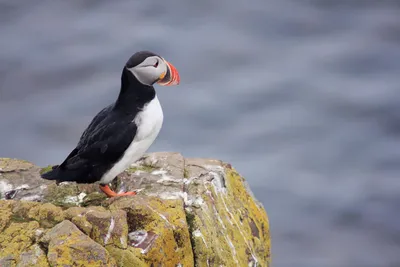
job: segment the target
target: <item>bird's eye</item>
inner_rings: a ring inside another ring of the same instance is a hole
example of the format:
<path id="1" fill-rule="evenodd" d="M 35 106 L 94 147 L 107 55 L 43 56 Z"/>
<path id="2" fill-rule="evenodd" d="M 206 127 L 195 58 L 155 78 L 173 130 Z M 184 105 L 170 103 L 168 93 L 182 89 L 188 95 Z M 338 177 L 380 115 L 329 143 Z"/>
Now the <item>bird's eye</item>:
<path id="1" fill-rule="evenodd" d="M 159 62 L 158 61 L 153 65 L 156 69 L 158 66 Z"/>

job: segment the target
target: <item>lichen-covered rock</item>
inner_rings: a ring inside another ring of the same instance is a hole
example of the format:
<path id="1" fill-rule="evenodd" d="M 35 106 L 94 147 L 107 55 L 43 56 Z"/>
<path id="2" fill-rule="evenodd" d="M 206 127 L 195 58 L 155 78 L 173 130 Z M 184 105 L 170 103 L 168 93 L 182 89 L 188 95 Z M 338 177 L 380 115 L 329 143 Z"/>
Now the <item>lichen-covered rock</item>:
<path id="1" fill-rule="evenodd" d="M 24 252 L 29 250 L 31 246 L 32 246 L 36 236 L 36 230 L 40 227 L 38 222 L 34 221 L 24 222 L 21 223 L 11 222 L 7 228 L 0 233 L 0 259 L 5 258 L 13 258 L 16 262 Z"/>
<path id="2" fill-rule="evenodd" d="M 193 266 L 193 252 L 191 246 L 189 233 L 183 203 L 181 199 L 171 200 L 161 200 L 160 198 L 144 196 L 140 198 L 126 198 L 112 199 L 109 201 L 110 205 L 110 209 L 124 209 L 127 213 L 127 219 L 129 230 L 128 238 L 130 246 L 134 247 L 133 252 L 138 255 L 147 262 L 156 266 L 163 264 L 166 266 L 176 266 L 180 264 L 184 266 Z"/>
<path id="3" fill-rule="evenodd" d="M 30 218 L 39 222 L 41 226 L 46 227 L 51 227 L 64 220 L 64 217 L 62 209 L 50 203 L 44 203 L 43 205 L 39 205 L 34 207 L 29 210 L 28 214 L 28 218 Z"/>
<path id="4" fill-rule="evenodd" d="M 95 211 L 85 214 L 86 221 L 92 225 L 92 229 L 90 233 L 90 237 L 94 240 L 100 244 L 104 246 L 112 244 L 117 248 L 126 249 L 127 247 L 127 243 L 128 229 L 126 212 L 123 210 L 114 210 L 112 211 Z"/>
<path id="5" fill-rule="evenodd" d="M 146 267 L 151 266 L 142 259 L 141 255 L 136 252 L 134 248 L 130 247 L 126 249 L 121 249 L 111 246 L 107 246 L 107 249 L 112 256 L 116 260 L 117 266 L 129 266 L 142 267 Z"/>
<path id="6" fill-rule="evenodd" d="M 25 200 L 30 200 L 37 201 L 41 200 L 44 196 L 46 186 L 53 183 L 50 181 L 40 181 L 44 179 L 39 179 L 40 175 L 39 174 L 40 168 L 27 161 L 7 158 L 0 158 L 0 198 L 7 199 L 14 199 L 18 193 L 18 199 Z"/>
<path id="7" fill-rule="evenodd" d="M 112 259 L 106 249 L 81 232 L 74 224 L 67 220 L 65 220 L 54 227 L 43 237 L 42 242 L 48 245 L 48 250 L 47 257 L 51 266 L 116 266 L 114 259 Z"/>
<path id="8" fill-rule="evenodd" d="M 19 260 L 19 263 L 15 266 L 20 267 L 33 267 L 38 266 L 45 267 L 49 266 L 46 255 L 43 250 L 42 250 L 38 244 L 33 244 L 28 251 L 21 253 Z"/>
<path id="9" fill-rule="evenodd" d="M 186 159 L 178 153 L 150 153 L 127 170 L 111 185 L 117 190 L 136 190 L 138 195 L 106 199 L 95 184 L 62 183 L 58 185 L 51 181 L 40 179 L 40 172 L 45 170 L 25 161 L 10 159 L 0 159 L 0 266 L 215 266 L 270 266 L 270 242 L 268 218 L 264 209 L 255 199 L 243 178 L 229 165 L 217 160 L 207 159 Z"/>
<path id="10" fill-rule="evenodd" d="M 193 205 L 187 210 L 190 221 L 190 229 L 192 233 L 193 247 L 196 257 L 196 262 L 202 265 L 206 265 L 212 263 L 219 266 L 251 266 L 264 265 L 269 259 L 270 240 L 268 226 L 268 218 L 263 208 L 254 199 L 248 190 L 243 178 L 230 166 L 214 160 L 187 159 L 187 165 L 189 176 L 193 181 L 187 185 L 188 194 L 199 196 L 194 201 L 200 202 L 198 206 Z"/>
<path id="11" fill-rule="evenodd" d="M 11 218 L 12 214 L 12 203 L 3 201 L 4 202 L 0 202 L 0 232 L 2 232 L 5 228 L 9 222 Z"/>

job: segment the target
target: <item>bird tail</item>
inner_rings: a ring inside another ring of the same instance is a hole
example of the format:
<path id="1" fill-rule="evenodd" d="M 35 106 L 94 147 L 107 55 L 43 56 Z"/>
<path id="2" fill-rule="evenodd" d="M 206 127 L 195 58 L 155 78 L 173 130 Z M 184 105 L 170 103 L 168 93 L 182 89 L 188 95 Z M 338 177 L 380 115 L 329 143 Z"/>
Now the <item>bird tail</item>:
<path id="1" fill-rule="evenodd" d="M 41 176 L 43 179 L 50 180 L 55 180 L 57 184 L 64 182 L 88 183 L 93 183 L 97 181 L 97 176 L 95 176 L 91 175 L 91 170 L 86 167 L 85 167 L 70 169 L 63 168 L 63 166 L 61 165 L 54 165 L 50 171 L 42 173 Z"/>
<path id="2" fill-rule="evenodd" d="M 56 165 L 51 168 L 53 169 L 49 171 L 41 174 L 41 178 L 48 180 L 55 180 L 57 183 L 66 182 L 76 181 L 75 177 L 80 175 L 80 171 L 78 170 L 66 170 L 62 168 L 58 165 Z"/>
<path id="3" fill-rule="evenodd" d="M 48 180 L 58 180 L 60 175 L 59 176 L 60 170 L 58 165 L 54 165 L 56 166 L 53 166 L 51 170 L 47 172 L 41 174 L 41 177 Z"/>

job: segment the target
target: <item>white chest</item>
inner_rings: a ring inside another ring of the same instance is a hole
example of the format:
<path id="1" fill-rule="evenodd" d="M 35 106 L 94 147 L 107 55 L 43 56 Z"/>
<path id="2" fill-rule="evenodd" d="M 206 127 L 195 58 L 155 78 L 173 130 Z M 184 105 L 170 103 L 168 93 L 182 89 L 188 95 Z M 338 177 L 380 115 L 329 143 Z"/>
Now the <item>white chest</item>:
<path id="1" fill-rule="evenodd" d="M 157 97 L 157 95 L 152 101 L 143 107 L 143 110 L 139 112 L 132 123 L 134 123 L 137 125 L 137 129 L 136 134 L 134 139 L 120 160 L 107 172 L 103 176 L 100 181 L 102 183 L 110 183 L 113 179 L 127 168 L 136 161 L 141 158 L 154 141 L 158 135 L 161 129 L 163 121 L 163 114 L 161 106 Z"/>
<path id="2" fill-rule="evenodd" d="M 137 125 L 137 130 L 135 140 L 143 140 L 153 136 L 155 138 L 158 134 L 162 126 L 163 118 L 163 112 L 159 101 L 157 95 L 151 102 L 144 106 L 142 111 L 138 113 L 133 122 Z"/>

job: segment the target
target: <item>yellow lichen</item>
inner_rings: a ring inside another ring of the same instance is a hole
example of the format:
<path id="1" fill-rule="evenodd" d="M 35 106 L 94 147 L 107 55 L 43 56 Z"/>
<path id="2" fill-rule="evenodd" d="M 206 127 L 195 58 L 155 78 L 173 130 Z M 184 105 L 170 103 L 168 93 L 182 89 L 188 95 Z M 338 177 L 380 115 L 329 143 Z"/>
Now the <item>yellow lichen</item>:
<path id="1" fill-rule="evenodd" d="M 32 163 L 25 160 L 22 160 L 10 158 L 0 158 L 0 169 L 4 172 L 8 172 L 21 171 L 26 170 L 33 167 L 34 166 Z"/>
<path id="2" fill-rule="evenodd" d="M 48 267 L 49 265 L 46 255 L 43 250 L 42 250 L 38 244 L 33 244 L 29 249 L 29 250 L 24 252 L 20 254 L 19 260 L 18 267 L 34 267 L 38 266 L 43 267 Z"/>
<path id="3" fill-rule="evenodd" d="M 6 201 L 0 200 L 0 233 L 6 227 L 10 220 L 12 216 L 12 211 L 11 213 L 12 206 L 12 202 L 10 201 Z"/>
<path id="4" fill-rule="evenodd" d="M 70 220 L 74 217 L 82 214 L 86 212 L 87 210 L 86 208 L 80 207 L 71 207 L 64 211 L 65 220 L 66 219 Z"/>
<path id="5" fill-rule="evenodd" d="M 228 190 L 228 192 L 232 192 L 232 193 L 238 201 L 232 208 L 237 208 L 244 207 L 247 209 L 243 211 L 244 216 L 241 218 L 239 213 L 235 213 L 235 221 L 243 220 L 241 227 L 245 230 L 243 231 L 247 240 L 251 240 L 250 246 L 252 242 L 253 252 L 258 259 L 268 263 L 270 260 L 270 242 L 269 223 L 267 214 L 264 208 L 260 207 L 246 189 L 243 178 L 239 175 L 235 169 L 231 168 L 225 168 Z M 250 226 L 257 227 L 259 238 L 252 235 L 253 230 Z"/>
<path id="6" fill-rule="evenodd" d="M 195 184 L 191 185 L 191 191 L 199 193 L 204 202 L 199 209 L 192 209 L 187 216 L 191 232 L 192 244 L 195 256 L 196 266 L 207 266 L 207 264 L 229 266 L 246 266 L 257 263 L 257 266 L 268 265 L 270 256 L 270 241 L 267 215 L 262 207 L 259 207 L 253 198 L 247 190 L 242 177 L 234 170 L 230 168 L 220 169 L 217 168 L 213 175 L 215 179 L 221 179 L 226 189 L 218 187 L 217 182 L 211 181 L 204 181 L 203 184 Z"/>
<path id="7" fill-rule="evenodd" d="M 108 252 L 105 249 L 78 230 L 75 225 L 68 221 L 64 221 L 50 230 L 43 239 L 49 241 L 47 257 L 48 255 L 48 260 L 51 266 L 107 266 L 116 266 L 115 261 L 110 257 Z"/>
<path id="8" fill-rule="evenodd" d="M 117 248 L 113 246 L 108 246 L 106 247 L 111 256 L 115 259 L 117 265 L 122 267 L 125 266 L 146 267 L 150 266 L 149 265 L 140 259 L 142 255 L 136 255 L 134 248 L 122 249 Z"/>
<path id="9" fill-rule="evenodd" d="M 21 253 L 26 250 L 33 244 L 35 235 L 35 231 L 39 226 L 38 222 L 34 221 L 23 223 L 11 223 L 5 230 L 0 233 L 0 258 L 10 255 L 13 255 L 17 260 Z"/>
<path id="10" fill-rule="evenodd" d="M 145 172 L 150 173 L 156 169 L 157 168 L 149 165 L 141 165 L 139 166 L 131 167 L 126 170 L 127 173 L 129 174 L 133 173 L 137 171 L 141 171 Z"/>
<path id="11" fill-rule="evenodd" d="M 76 216 L 72 218 L 71 221 L 73 223 L 83 232 L 89 236 L 92 231 L 93 226 L 86 220 L 86 217 L 80 216 Z"/>
<path id="12" fill-rule="evenodd" d="M 42 227 L 47 227 L 47 228 L 51 227 L 64 220 L 64 215 L 62 209 L 50 203 L 45 203 L 45 204 L 37 206 L 34 207 L 29 210 L 28 217 L 35 220 L 39 222 Z"/>
<path id="13" fill-rule="evenodd" d="M 144 230 L 155 233 L 157 237 L 154 242 L 145 253 L 141 254 L 142 248 L 134 248 L 133 251 L 149 264 L 157 265 L 162 264 L 166 266 L 175 266 L 180 263 L 184 266 L 193 266 L 193 254 L 190 243 L 190 239 L 185 217 L 185 213 L 183 208 L 183 204 L 181 200 L 162 200 L 158 198 L 142 196 L 141 198 L 121 198 L 113 202 L 110 207 L 111 210 L 118 209 L 124 209 L 127 213 L 127 219 L 129 228 L 129 232 Z"/>
<path id="14" fill-rule="evenodd" d="M 47 266 L 47 261 L 52 266 L 162 266 L 255 266 L 269 266 L 270 258 L 270 242 L 268 217 L 262 206 L 257 203 L 246 187 L 244 179 L 232 167 L 216 162 L 196 164 L 194 171 L 190 165 L 182 169 L 184 177 L 194 176 L 184 188 L 188 195 L 186 210 L 182 199 L 162 199 L 144 194 L 134 197 L 120 197 L 104 200 L 104 195 L 97 192 L 98 188 L 81 186 L 74 183 L 63 184 L 59 186 L 51 184 L 46 191 L 45 204 L 26 201 L 0 201 L 0 257 L 13 257 L 15 264 L 21 264 L 23 258 L 28 259 L 33 251 L 46 252 L 43 256 L 44 262 L 39 266 Z M 134 238 L 127 234 L 140 230 L 145 231 L 155 239 L 148 239 L 139 247 L 135 247 Z M 82 191 L 88 194 L 81 203 L 73 203 L 81 206 L 96 205 L 89 207 L 73 207 L 62 211 L 72 203 L 66 203 L 67 198 L 79 195 Z M 137 171 L 151 172 L 157 168 L 148 164 L 128 169 L 128 174 Z M 10 167 L 10 160 L 0 160 L 0 164 Z M 203 178 L 198 172 L 205 173 Z"/>
<path id="15" fill-rule="evenodd" d="M 183 177 L 185 178 L 189 178 L 189 170 L 186 168 L 184 168 L 183 173 Z"/>

